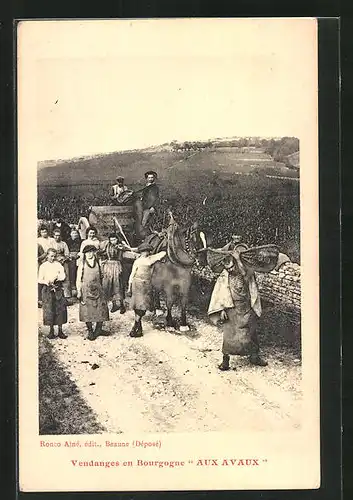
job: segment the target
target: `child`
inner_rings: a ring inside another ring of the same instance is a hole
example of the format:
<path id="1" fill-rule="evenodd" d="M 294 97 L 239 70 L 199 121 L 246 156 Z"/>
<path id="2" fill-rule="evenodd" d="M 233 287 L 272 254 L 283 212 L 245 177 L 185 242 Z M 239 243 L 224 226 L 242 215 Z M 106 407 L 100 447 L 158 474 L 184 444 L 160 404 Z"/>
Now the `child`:
<path id="1" fill-rule="evenodd" d="M 67 313 L 66 300 L 63 293 L 63 283 L 65 279 L 65 272 L 63 267 L 56 259 L 56 249 L 49 248 L 47 252 L 47 259 L 44 263 L 40 265 L 38 276 L 38 283 L 42 285 L 42 298 L 43 320 L 44 325 L 50 326 L 49 339 L 55 339 L 54 325 L 58 325 L 58 337 L 65 340 L 67 336 L 62 329 L 62 325 L 67 323 Z"/>
<path id="2" fill-rule="evenodd" d="M 142 243 L 137 250 L 141 254 L 135 261 L 133 265 L 129 280 L 128 290 L 127 295 L 132 296 L 131 305 L 135 312 L 135 322 L 130 333 L 130 337 L 140 337 L 143 335 L 141 321 L 147 310 L 152 309 L 152 292 L 151 281 L 153 268 L 153 264 L 166 256 L 165 250 L 154 255 L 150 255 L 153 248 L 150 244 Z"/>

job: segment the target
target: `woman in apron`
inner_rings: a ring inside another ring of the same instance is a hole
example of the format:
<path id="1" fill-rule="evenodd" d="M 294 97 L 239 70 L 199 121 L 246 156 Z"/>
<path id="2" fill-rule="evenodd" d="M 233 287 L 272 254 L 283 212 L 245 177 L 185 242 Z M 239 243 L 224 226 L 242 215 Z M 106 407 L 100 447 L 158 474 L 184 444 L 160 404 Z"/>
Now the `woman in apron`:
<path id="1" fill-rule="evenodd" d="M 65 272 L 63 267 L 56 259 L 56 249 L 48 249 L 46 262 L 40 265 L 38 276 L 38 282 L 42 287 L 41 293 L 42 297 L 43 324 L 50 327 L 50 331 L 48 337 L 50 339 L 55 339 L 54 326 L 58 326 L 58 337 L 65 340 L 68 336 L 63 332 L 62 327 L 63 324 L 67 323 L 67 313 L 66 300 L 63 293 L 63 282 L 65 279 Z"/>
<path id="2" fill-rule="evenodd" d="M 101 261 L 103 273 L 103 288 L 107 300 L 112 302 L 111 312 L 113 313 L 120 309 L 120 314 L 124 314 L 126 310 L 124 303 L 124 289 L 122 279 L 122 258 L 124 250 L 126 250 L 126 246 L 118 242 L 118 236 L 114 233 L 109 233 L 108 240 L 102 248 L 102 261 Z"/>
<path id="3" fill-rule="evenodd" d="M 109 313 L 107 303 L 103 289 L 103 279 L 101 267 L 98 259 L 96 255 L 97 249 L 94 245 L 86 245 L 83 250 L 83 258 L 78 268 L 76 285 L 77 291 L 77 297 L 80 301 L 79 308 L 79 317 L 80 321 L 85 322 L 87 327 L 88 333 L 87 340 L 94 340 L 100 335 L 104 335 L 107 333 L 102 330 L 103 322 L 109 320 Z M 93 330 L 93 323 L 97 324 Z"/>

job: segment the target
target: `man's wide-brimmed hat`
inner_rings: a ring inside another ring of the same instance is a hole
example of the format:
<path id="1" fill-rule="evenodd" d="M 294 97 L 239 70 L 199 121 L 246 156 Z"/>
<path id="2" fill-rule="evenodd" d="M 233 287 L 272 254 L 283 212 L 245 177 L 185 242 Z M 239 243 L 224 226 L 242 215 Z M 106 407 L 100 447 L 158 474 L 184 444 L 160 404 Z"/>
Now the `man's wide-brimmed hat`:
<path id="1" fill-rule="evenodd" d="M 96 252 L 97 250 L 96 246 L 92 245 L 86 245 L 82 251 L 84 253 L 90 252 L 92 251 Z"/>
<path id="2" fill-rule="evenodd" d="M 119 181 L 124 181 L 124 177 L 120 176 L 117 176 L 116 179 L 117 181 L 121 180 Z"/>
<path id="3" fill-rule="evenodd" d="M 151 170 L 152 171 L 147 171 L 144 175 L 146 179 L 149 176 L 147 175 L 152 175 L 156 178 L 158 177 L 156 172 Z"/>
<path id="4" fill-rule="evenodd" d="M 153 246 L 148 243 L 143 242 L 143 243 L 140 244 L 137 250 L 139 253 L 145 251 L 151 251 L 153 250 Z"/>

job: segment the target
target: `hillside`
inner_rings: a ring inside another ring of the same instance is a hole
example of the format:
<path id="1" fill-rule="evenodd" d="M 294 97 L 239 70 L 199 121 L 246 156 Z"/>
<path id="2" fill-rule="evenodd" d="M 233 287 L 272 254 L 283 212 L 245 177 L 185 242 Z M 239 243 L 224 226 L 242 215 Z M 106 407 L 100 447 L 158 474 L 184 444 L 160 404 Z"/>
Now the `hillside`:
<path id="1" fill-rule="evenodd" d="M 188 152 L 170 151 L 159 148 L 147 150 L 114 153 L 86 158 L 62 161 L 54 165 L 50 163 L 39 165 L 38 180 L 38 185 L 68 185 L 104 183 L 113 182 L 118 174 L 125 177 L 127 183 L 132 185 L 140 183 L 146 170 L 152 169 L 158 171 L 159 180 L 168 182 L 173 181 L 178 177 L 178 182 L 184 183 L 210 172 L 221 175 L 219 176 L 240 173 L 246 174 L 252 173 L 292 177 L 298 177 L 298 172 L 288 168 L 282 163 L 273 161 L 270 155 L 258 150 L 240 153 L 238 148 L 223 147 L 218 149 Z"/>
<path id="2" fill-rule="evenodd" d="M 171 206 L 178 221 L 187 225 L 197 220 L 213 244 L 221 246 L 229 240 L 229 235 L 235 232 L 242 235 L 248 244 L 264 244 L 271 242 L 278 244 L 283 251 L 299 263 L 300 241 L 299 196 L 299 170 L 286 168 L 282 163 L 274 161 L 270 155 L 259 148 L 255 150 L 248 148 L 243 153 L 237 148 L 223 146 L 218 148 L 195 151 L 170 151 L 160 148 L 141 151 L 131 151 L 60 162 L 52 166 L 42 167 L 38 172 L 38 218 L 50 219 L 55 211 L 63 212 L 67 221 L 74 222 L 87 213 L 90 205 L 110 205 L 108 188 L 118 175 L 123 175 L 128 186 L 134 189 L 144 186 L 144 172 L 152 169 L 158 172 L 158 183 L 160 187 L 161 203 L 155 222 L 156 229 L 163 226 L 166 209 Z"/>

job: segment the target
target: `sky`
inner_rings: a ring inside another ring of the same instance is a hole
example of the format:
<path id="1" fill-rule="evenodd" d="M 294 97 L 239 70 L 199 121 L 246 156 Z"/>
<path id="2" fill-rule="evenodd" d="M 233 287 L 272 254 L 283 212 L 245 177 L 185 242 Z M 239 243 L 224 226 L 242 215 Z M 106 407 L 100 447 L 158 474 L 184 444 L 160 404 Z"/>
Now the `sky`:
<path id="1" fill-rule="evenodd" d="M 145 147 L 175 140 L 192 140 L 234 136 L 300 136 L 307 125 L 308 111 L 316 97 L 316 21 L 311 19 L 230 19 L 210 20 L 186 19 L 182 20 L 30 21 L 21 23 L 19 30 L 19 115 L 22 111 L 29 120 L 37 161 L 68 158 Z"/>

